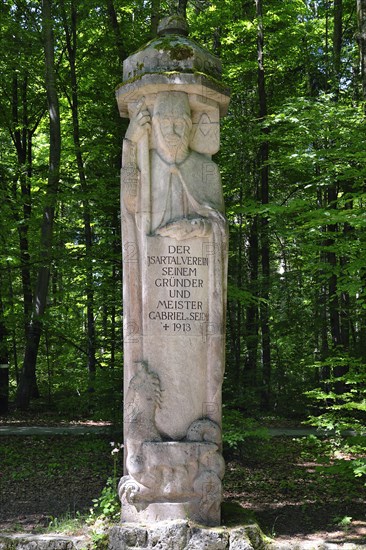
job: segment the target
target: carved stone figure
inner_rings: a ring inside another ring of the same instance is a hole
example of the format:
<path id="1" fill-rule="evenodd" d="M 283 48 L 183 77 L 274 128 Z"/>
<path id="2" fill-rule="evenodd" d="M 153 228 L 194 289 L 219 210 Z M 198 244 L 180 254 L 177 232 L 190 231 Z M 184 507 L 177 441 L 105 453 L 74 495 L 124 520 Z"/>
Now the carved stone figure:
<path id="1" fill-rule="evenodd" d="M 127 139 L 137 144 L 145 131 L 152 134 L 151 169 L 151 222 L 150 233 L 179 240 L 210 235 L 212 227 L 210 217 L 216 222 L 220 223 L 225 232 L 225 220 L 222 214 L 224 208 L 221 184 L 217 166 L 205 156 L 189 149 L 189 139 L 192 126 L 191 114 L 188 97 L 185 92 L 161 92 L 156 95 L 152 118 L 145 104 L 141 102 L 132 118 L 126 134 Z M 132 210 L 138 213 L 138 205 L 129 203 Z M 210 176 L 209 186 L 206 176 Z"/>
<path id="2" fill-rule="evenodd" d="M 221 386 L 223 381 L 227 253 L 227 229 L 219 170 L 210 157 L 219 148 L 219 118 L 228 105 L 228 91 L 216 81 L 220 67 L 218 59 L 207 53 L 209 74 L 186 73 L 186 68 L 205 61 L 205 52 L 178 32 L 185 22 L 172 18 L 163 24 L 164 44 L 160 37 L 125 61 L 124 72 L 126 81 L 116 93 L 121 114 L 130 118 L 123 146 L 121 185 L 121 204 L 123 243 L 124 331 L 124 366 L 126 475 L 121 479 L 119 489 L 122 502 L 122 520 L 139 521 L 185 518 L 189 517 L 206 524 L 217 524 L 220 520 L 221 485 L 224 467 L 221 451 Z M 160 66 L 159 47 L 164 53 L 164 71 Z M 170 43 L 170 61 L 165 58 Z M 142 66 L 150 68 L 145 74 Z"/>

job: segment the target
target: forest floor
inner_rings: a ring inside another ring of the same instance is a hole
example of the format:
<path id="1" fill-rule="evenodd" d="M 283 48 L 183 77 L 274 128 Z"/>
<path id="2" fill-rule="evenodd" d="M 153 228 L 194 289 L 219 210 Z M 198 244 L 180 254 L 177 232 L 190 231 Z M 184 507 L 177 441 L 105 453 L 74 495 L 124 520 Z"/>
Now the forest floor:
<path id="1" fill-rule="evenodd" d="M 364 476 L 356 479 L 347 465 L 360 456 L 338 450 L 336 441 L 309 436 L 301 438 L 280 436 L 267 439 L 248 438 L 240 450 L 227 452 L 224 485 L 223 525 L 233 525 L 253 518 L 268 536 L 280 541 L 324 541 L 335 544 L 353 543 L 366 546 L 366 492 Z M 64 518 L 87 517 L 95 499 L 99 498 L 108 478 L 122 471 L 122 453 L 110 454 L 119 441 L 109 433 L 95 433 L 96 427 L 108 430 L 108 423 L 74 423 L 73 426 L 84 426 L 86 433 L 73 434 L 71 430 L 68 434 L 2 435 L 0 429 L 0 531 L 39 532 L 47 528 L 56 530 Z M 0 428 L 5 425 L 17 427 L 27 425 L 16 421 L 0 422 Z M 57 425 L 48 419 L 44 426 Z M 40 419 L 27 424 L 42 424 Z"/>

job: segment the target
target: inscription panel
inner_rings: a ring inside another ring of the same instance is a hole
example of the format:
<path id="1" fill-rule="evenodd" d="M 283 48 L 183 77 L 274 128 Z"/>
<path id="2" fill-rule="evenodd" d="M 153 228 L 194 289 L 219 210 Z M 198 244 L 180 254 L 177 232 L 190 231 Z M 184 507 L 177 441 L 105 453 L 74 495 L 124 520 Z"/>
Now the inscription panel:
<path id="1" fill-rule="evenodd" d="M 209 320 L 208 311 L 208 283 L 210 256 L 206 252 L 201 240 L 195 239 L 188 239 L 183 245 L 172 239 L 150 237 L 148 241 L 146 264 L 147 282 L 149 290 L 146 312 L 146 326 L 148 333 L 157 335 L 168 334 L 176 336 L 183 335 L 202 336 L 204 328 Z"/>

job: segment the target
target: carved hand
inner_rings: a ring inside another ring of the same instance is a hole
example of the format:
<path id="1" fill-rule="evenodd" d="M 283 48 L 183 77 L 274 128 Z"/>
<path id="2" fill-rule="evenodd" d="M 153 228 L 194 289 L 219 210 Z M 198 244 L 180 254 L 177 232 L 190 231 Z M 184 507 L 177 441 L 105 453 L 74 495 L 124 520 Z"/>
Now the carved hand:
<path id="1" fill-rule="evenodd" d="M 207 235 L 210 231 L 211 227 L 211 222 L 207 219 L 200 218 L 188 219 L 184 218 L 174 222 L 169 223 L 164 226 L 157 229 L 156 234 L 164 237 L 168 237 L 173 238 L 179 241 L 182 240 L 198 236 L 203 236 Z"/>
<path id="2" fill-rule="evenodd" d="M 132 115 L 125 137 L 132 142 L 137 143 L 145 132 L 151 132 L 151 117 L 149 112 L 146 106 L 144 98 L 141 98 L 137 104 L 135 113 Z"/>

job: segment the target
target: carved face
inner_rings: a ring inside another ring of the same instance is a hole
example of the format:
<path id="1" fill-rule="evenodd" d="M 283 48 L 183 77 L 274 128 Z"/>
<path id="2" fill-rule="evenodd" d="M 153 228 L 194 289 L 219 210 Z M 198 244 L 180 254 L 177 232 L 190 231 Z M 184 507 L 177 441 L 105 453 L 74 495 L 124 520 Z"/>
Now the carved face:
<path id="1" fill-rule="evenodd" d="M 163 159 L 169 163 L 178 163 L 183 161 L 188 154 L 189 150 L 188 146 L 190 133 L 192 124 L 187 94 L 183 92 L 160 92 L 157 97 L 154 109 L 152 121 L 155 140 L 158 152 Z"/>

